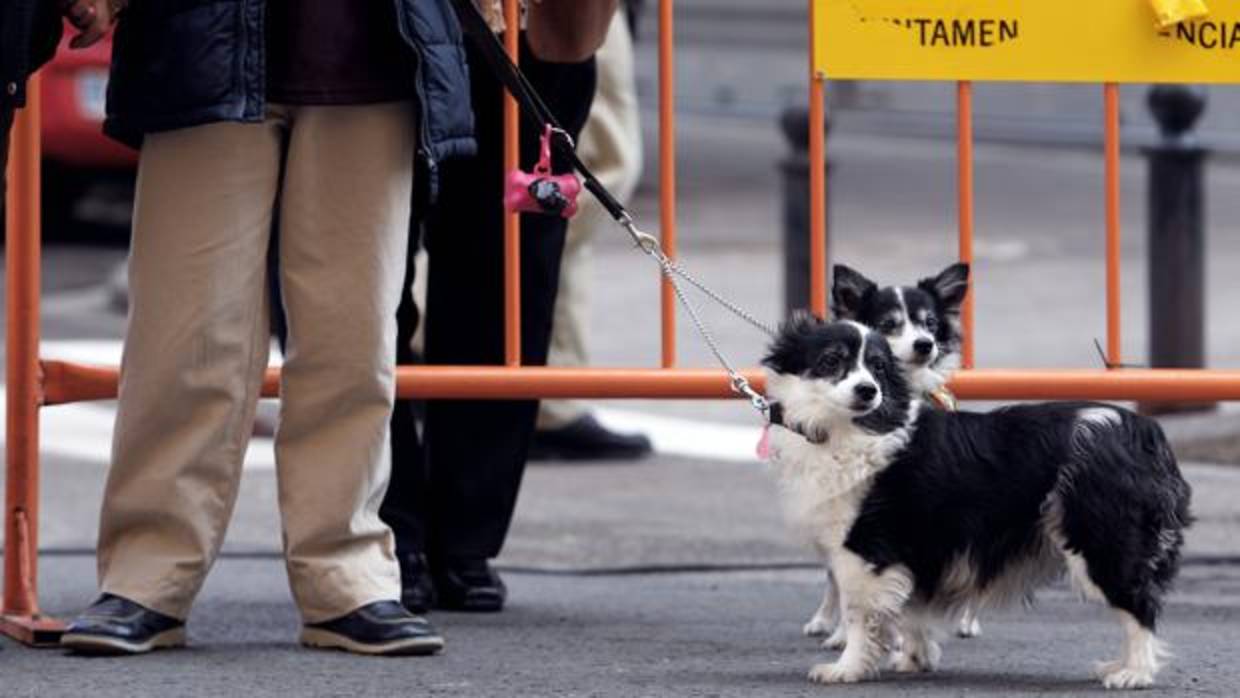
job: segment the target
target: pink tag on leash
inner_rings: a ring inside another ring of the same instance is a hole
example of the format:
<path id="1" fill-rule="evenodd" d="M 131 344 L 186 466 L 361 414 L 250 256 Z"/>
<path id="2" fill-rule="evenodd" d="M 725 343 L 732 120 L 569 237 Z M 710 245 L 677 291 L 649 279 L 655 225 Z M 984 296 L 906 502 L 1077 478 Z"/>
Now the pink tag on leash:
<path id="1" fill-rule="evenodd" d="M 759 459 L 766 460 L 770 457 L 770 453 L 769 436 L 770 428 L 769 424 L 763 427 L 759 441 L 756 448 L 756 453 Z"/>

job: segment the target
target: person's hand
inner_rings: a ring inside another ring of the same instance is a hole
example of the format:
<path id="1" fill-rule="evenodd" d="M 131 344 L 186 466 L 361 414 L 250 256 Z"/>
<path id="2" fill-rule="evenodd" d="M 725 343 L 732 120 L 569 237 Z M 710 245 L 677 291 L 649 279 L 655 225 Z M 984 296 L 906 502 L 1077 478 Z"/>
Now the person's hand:
<path id="1" fill-rule="evenodd" d="M 80 33 L 69 42 L 72 49 L 82 49 L 93 45 L 104 37 L 115 21 L 115 14 L 124 4 L 116 0 L 61 0 L 60 7 L 62 13 Z"/>

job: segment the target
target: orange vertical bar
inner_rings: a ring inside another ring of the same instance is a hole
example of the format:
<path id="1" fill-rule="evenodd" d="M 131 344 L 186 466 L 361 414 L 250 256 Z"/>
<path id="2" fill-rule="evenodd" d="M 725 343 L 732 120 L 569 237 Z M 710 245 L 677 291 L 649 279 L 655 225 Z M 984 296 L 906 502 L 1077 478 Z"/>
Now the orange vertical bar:
<path id="1" fill-rule="evenodd" d="M 1121 341 L 1120 258 L 1120 178 L 1119 89 L 1116 83 L 1106 83 L 1104 87 L 1105 137 L 1104 141 L 1105 161 L 1106 235 L 1107 351 L 1108 365 L 1115 366 L 1122 362 Z"/>
<path id="2" fill-rule="evenodd" d="M 660 209 L 661 244 L 665 253 L 671 258 L 676 258 L 676 158 L 673 20 L 673 0 L 659 0 L 659 41 L 658 62 L 659 84 L 659 135 Z M 676 361 L 676 336 L 675 297 L 670 282 L 661 276 L 661 363 L 664 368 L 674 367 Z"/>
<path id="3" fill-rule="evenodd" d="M 7 210 L 6 287 L 7 334 L 6 351 L 6 489 L 4 519 L 5 528 L 3 613 L 12 616 L 37 616 L 37 573 L 39 482 L 39 413 L 41 390 L 38 358 L 39 342 L 40 237 L 40 90 L 37 78 L 28 83 L 28 102 L 14 124 L 10 167 L 8 173 L 9 194 Z"/>
<path id="4" fill-rule="evenodd" d="M 974 367 L 974 298 L 975 292 L 973 258 L 974 212 L 974 177 L 972 87 L 971 82 L 962 81 L 957 84 L 957 109 L 958 131 L 957 135 L 958 189 L 959 260 L 970 265 L 969 290 L 964 300 L 962 311 L 963 351 L 963 366 L 967 369 Z"/>
<path id="5" fill-rule="evenodd" d="M 810 245 L 810 308 L 814 314 L 825 318 L 827 311 L 826 288 L 826 165 L 825 142 L 825 76 L 818 72 L 813 59 L 818 22 L 814 20 L 817 11 L 816 0 L 810 0 L 810 84 L 809 127 Z"/>
<path id="6" fill-rule="evenodd" d="M 520 219 L 516 212 L 505 213 L 504 230 L 504 284 L 505 364 L 514 367 L 521 365 L 521 300 Z M 501 87 L 504 94 L 503 106 L 504 132 L 504 166 L 505 174 L 519 167 L 519 115 L 516 100 Z M 519 61 L 519 10 L 517 0 L 504 0 L 505 38 L 506 49 L 514 62 Z"/>

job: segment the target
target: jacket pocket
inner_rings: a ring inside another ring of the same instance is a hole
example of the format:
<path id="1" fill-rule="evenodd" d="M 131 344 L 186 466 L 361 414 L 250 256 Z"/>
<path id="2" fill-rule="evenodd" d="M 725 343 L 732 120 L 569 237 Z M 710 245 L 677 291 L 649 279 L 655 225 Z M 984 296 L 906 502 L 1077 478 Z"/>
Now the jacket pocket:
<path id="1" fill-rule="evenodd" d="M 163 0 L 159 2 L 136 1 L 118 23 L 114 43 L 111 80 L 109 85 L 108 108 L 110 116 L 159 128 L 175 127 L 178 118 L 206 111 L 226 111 L 240 99 L 240 63 L 244 50 L 241 5 L 237 0 Z"/>

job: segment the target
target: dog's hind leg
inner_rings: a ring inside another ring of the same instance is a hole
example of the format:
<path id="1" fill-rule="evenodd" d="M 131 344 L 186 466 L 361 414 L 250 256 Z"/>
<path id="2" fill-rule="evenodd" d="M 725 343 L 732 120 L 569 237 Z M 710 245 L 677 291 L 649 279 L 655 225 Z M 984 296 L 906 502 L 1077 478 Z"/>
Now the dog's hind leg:
<path id="1" fill-rule="evenodd" d="M 972 638 L 982 636 L 982 631 L 978 617 L 978 611 L 974 603 L 969 603 L 965 607 L 962 613 L 956 632 L 957 636 L 963 638 Z"/>
<path id="2" fill-rule="evenodd" d="M 820 683 L 850 683 L 877 676 L 883 663 L 889 656 L 894 644 L 894 626 L 899 620 L 902 609 L 912 590 L 912 578 L 903 567 L 890 567 L 878 573 L 864 560 L 848 550 L 843 550 L 832 557 L 831 564 L 843 601 L 843 623 L 847 629 L 847 643 L 843 653 L 836 662 L 816 664 L 809 673 L 809 680 Z"/>
<path id="3" fill-rule="evenodd" d="M 1167 654 L 1163 644 L 1154 634 L 1153 629 L 1144 625 L 1127 611 L 1117 610 L 1125 635 L 1120 659 L 1099 663 L 1095 669 L 1105 688 L 1112 689 L 1127 689 L 1146 688 L 1153 685 L 1155 676 L 1161 665 L 1161 661 Z"/>
<path id="4" fill-rule="evenodd" d="M 826 570 L 826 578 L 823 591 L 823 598 L 820 605 L 811 618 L 803 627 L 803 633 L 807 636 L 815 637 L 830 635 L 838 630 L 840 621 L 840 609 L 838 588 L 834 581 L 829 566 Z"/>
<path id="5" fill-rule="evenodd" d="M 941 655 L 941 648 L 938 642 L 934 640 L 931 626 L 920 612 L 907 612 L 900 627 L 901 639 L 901 649 L 893 654 L 892 667 L 895 671 L 904 673 L 923 672 L 931 672 L 937 670 Z"/>

